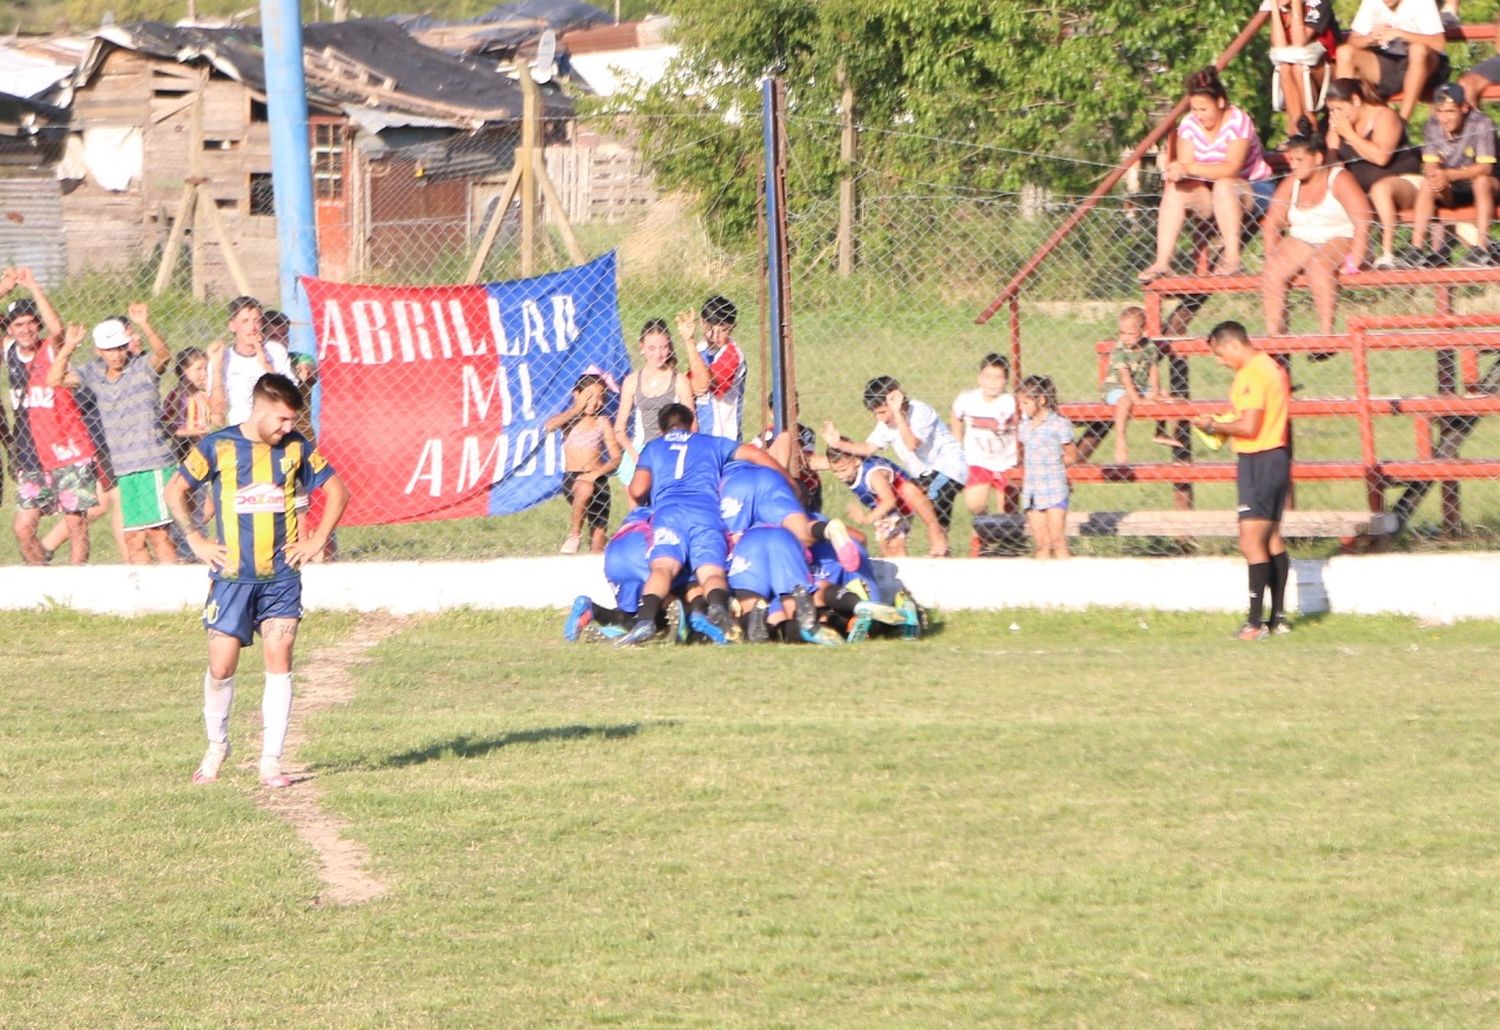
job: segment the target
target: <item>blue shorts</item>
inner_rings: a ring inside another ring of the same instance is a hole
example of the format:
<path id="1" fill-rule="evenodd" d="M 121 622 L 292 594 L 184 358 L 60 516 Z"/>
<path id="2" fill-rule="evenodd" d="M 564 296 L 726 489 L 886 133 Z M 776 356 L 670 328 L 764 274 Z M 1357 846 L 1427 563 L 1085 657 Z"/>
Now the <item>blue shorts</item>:
<path id="1" fill-rule="evenodd" d="M 617 608 L 630 613 L 637 611 L 640 596 L 649 572 L 647 557 L 652 529 L 648 523 L 634 523 L 621 529 L 604 549 L 604 575 L 614 591 Z"/>
<path id="2" fill-rule="evenodd" d="M 813 586 L 803 546 L 791 532 L 781 527 L 757 526 L 746 531 L 735 547 L 728 571 L 728 582 L 731 589 L 750 593 L 768 599 L 789 595 L 799 586 L 810 590 Z"/>
<path id="3" fill-rule="evenodd" d="M 728 545 L 725 529 L 717 512 L 685 508 L 656 509 L 652 522 L 653 532 L 651 545 L 646 557 L 649 563 L 662 559 L 672 559 L 685 569 L 695 570 L 705 566 L 725 567 L 727 563 Z"/>
<path id="4" fill-rule="evenodd" d="M 1277 180 L 1273 178 L 1268 178 L 1250 183 L 1253 200 L 1254 217 L 1263 218 L 1267 211 L 1271 200 L 1277 186 Z"/>
<path id="5" fill-rule="evenodd" d="M 213 580 L 202 616 L 205 629 L 235 637 L 245 646 L 252 645 L 254 635 L 265 620 L 276 618 L 299 619 L 303 616 L 300 575 L 269 581 L 255 581 L 245 582 Z"/>

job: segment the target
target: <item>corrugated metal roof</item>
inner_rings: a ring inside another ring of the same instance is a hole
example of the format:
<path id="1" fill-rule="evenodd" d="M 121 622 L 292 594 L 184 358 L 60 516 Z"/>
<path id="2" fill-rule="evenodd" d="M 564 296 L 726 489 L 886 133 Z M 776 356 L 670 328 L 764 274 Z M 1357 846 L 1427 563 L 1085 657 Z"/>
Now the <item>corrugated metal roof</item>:
<path id="1" fill-rule="evenodd" d="M 63 283 L 67 271 L 67 253 L 60 188 L 56 178 L 45 177 L 0 178 L 0 266 L 29 266 L 43 285 L 50 287 Z"/>

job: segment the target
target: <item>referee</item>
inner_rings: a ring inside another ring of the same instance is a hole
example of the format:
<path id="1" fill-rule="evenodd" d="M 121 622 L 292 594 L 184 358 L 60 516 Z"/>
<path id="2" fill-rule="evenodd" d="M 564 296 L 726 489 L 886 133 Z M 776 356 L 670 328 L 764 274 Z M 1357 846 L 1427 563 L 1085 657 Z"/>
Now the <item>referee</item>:
<path id="1" fill-rule="evenodd" d="M 1233 421 L 1206 415 L 1192 420 L 1200 429 L 1229 437 L 1238 459 L 1237 478 L 1240 549 L 1248 565 L 1249 595 L 1248 618 L 1236 638 L 1251 642 L 1290 632 L 1283 611 L 1290 564 L 1280 525 L 1290 486 L 1288 419 L 1290 385 L 1286 371 L 1276 360 L 1254 348 L 1242 323 L 1227 320 L 1212 328 L 1207 341 L 1214 358 L 1234 373 L 1230 397 L 1233 407 Z M 1271 603 L 1269 620 L 1263 621 L 1263 595 L 1269 586 Z"/>

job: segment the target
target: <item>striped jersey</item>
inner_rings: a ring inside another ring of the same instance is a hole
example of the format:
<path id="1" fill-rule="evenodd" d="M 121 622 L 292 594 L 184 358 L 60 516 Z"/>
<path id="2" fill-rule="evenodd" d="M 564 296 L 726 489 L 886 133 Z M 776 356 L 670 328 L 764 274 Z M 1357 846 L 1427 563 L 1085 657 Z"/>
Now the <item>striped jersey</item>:
<path id="1" fill-rule="evenodd" d="M 1189 115 L 1180 121 L 1177 131 L 1178 140 L 1187 145 L 1185 154 L 1181 146 L 1178 150 L 1179 160 L 1210 164 L 1222 163 L 1227 159 L 1230 143 L 1245 139 L 1249 145 L 1238 178 L 1253 182 L 1271 178 L 1272 170 L 1264 158 L 1262 145 L 1250 116 L 1237 107 L 1229 106 L 1222 112 L 1222 116 L 1212 136 L 1195 118 Z"/>
<path id="2" fill-rule="evenodd" d="M 298 576 L 298 572 L 286 563 L 284 550 L 300 541 L 302 515 L 297 506 L 297 492 L 308 492 L 324 484 L 335 471 L 303 435 L 291 431 L 277 446 L 250 441 L 238 426 L 231 426 L 208 435 L 194 445 L 178 471 L 192 488 L 208 483 L 215 500 L 216 535 L 228 552 L 223 570 L 211 574 L 214 579 L 236 581 L 267 581 Z"/>

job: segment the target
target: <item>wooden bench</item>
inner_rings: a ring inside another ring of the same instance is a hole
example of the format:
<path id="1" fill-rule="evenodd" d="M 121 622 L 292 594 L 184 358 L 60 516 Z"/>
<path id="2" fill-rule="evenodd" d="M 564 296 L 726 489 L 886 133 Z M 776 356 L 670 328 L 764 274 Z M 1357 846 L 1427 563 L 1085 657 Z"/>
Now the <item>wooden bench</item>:
<path id="1" fill-rule="evenodd" d="M 1151 510 L 1143 511 L 1069 511 L 1067 518 L 1067 534 L 1072 537 L 1232 538 L 1238 536 L 1238 514 L 1232 510 Z M 1347 541 L 1388 537 L 1400 531 L 1397 516 L 1379 511 L 1286 511 L 1281 524 L 1283 536 L 1290 539 L 1332 538 Z M 1025 517 L 1022 513 L 975 516 L 971 554 L 976 557 L 988 554 L 1016 553 L 1028 547 Z"/>
<path id="2" fill-rule="evenodd" d="M 1261 275 L 1224 276 L 1194 274 L 1162 276 L 1143 287 L 1147 323 L 1146 332 L 1151 337 L 1178 335 L 1186 329 L 1187 323 L 1181 316 L 1173 320 L 1174 332 L 1168 333 L 1163 330 L 1162 307 L 1164 300 L 1179 299 L 1195 313 L 1210 296 L 1226 293 L 1256 293 L 1262 290 Z M 1339 278 L 1342 289 L 1364 289 L 1406 287 L 1429 287 L 1434 290 L 1434 315 L 1452 315 L 1452 290 L 1463 286 L 1500 285 L 1500 268 L 1464 268 L 1368 270 Z M 1292 287 L 1307 287 L 1306 276 L 1302 275 L 1293 280 Z"/>

